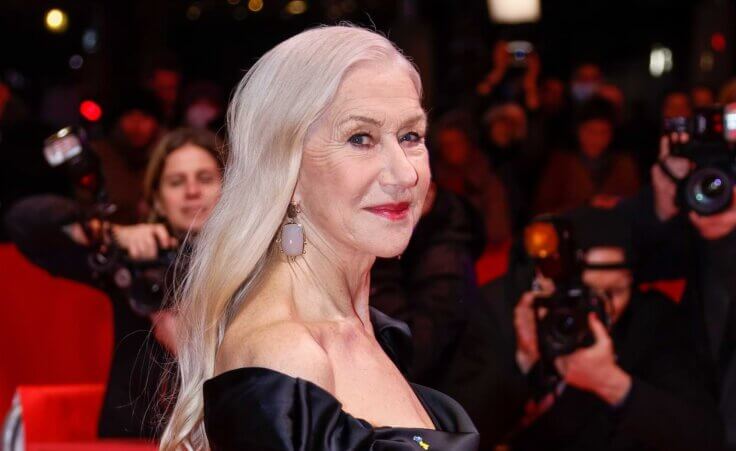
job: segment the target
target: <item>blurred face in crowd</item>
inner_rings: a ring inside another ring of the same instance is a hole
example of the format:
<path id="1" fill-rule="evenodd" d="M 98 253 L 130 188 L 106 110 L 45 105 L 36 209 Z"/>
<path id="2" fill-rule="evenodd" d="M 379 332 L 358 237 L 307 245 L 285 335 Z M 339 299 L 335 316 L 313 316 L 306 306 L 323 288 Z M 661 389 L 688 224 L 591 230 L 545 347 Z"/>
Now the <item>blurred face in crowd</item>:
<path id="1" fill-rule="evenodd" d="M 360 63 L 345 76 L 332 103 L 313 128 L 306 140 L 294 199 L 303 208 L 302 221 L 312 238 L 311 242 L 330 246 L 337 255 L 352 254 L 385 257 L 396 256 L 404 250 L 421 215 L 430 181 L 428 153 L 424 143 L 426 119 L 415 84 L 404 67 L 384 62 Z"/>
<path id="2" fill-rule="evenodd" d="M 496 146 L 502 148 L 508 147 L 512 143 L 514 136 L 513 123 L 507 118 L 500 118 L 493 121 L 489 126 L 489 137 L 491 142 Z"/>
<path id="3" fill-rule="evenodd" d="M 603 80 L 603 76 L 600 67 L 594 64 L 587 63 L 579 66 L 575 71 L 574 76 L 571 82 L 571 92 L 573 99 L 577 102 L 583 102 L 589 99 L 595 94 Z"/>
<path id="4" fill-rule="evenodd" d="M 591 119 L 581 123 L 578 127 L 577 133 L 580 150 L 587 158 L 594 159 L 600 157 L 611 144 L 613 137 L 613 126 L 608 120 L 602 119 Z"/>
<path id="5" fill-rule="evenodd" d="M 695 86 L 691 91 L 691 102 L 693 108 L 699 108 L 709 106 L 715 103 L 714 93 L 708 88 L 703 86 Z"/>
<path id="6" fill-rule="evenodd" d="M 633 279 L 630 269 L 585 269 L 582 276 L 584 284 L 596 292 L 601 294 L 610 301 L 610 309 L 609 314 L 613 322 L 617 321 L 630 303 Z M 625 262 L 625 254 L 622 248 L 615 247 L 594 247 L 587 251 L 585 258 L 586 264 L 621 264 Z"/>
<path id="7" fill-rule="evenodd" d="M 440 154 L 443 160 L 449 164 L 457 166 L 464 165 L 468 160 L 470 155 L 471 147 L 470 141 L 466 135 L 462 130 L 454 128 L 447 128 L 441 130 L 438 135 L 438 145 Z"/>
<path id="8" fill-rule="evenodd" d="M 220 196 L 222 183 L 220 170 L 216 159 L 206 150 L 193 144 L 188 143 L 170 153 L 165 159 L 158 190 L 155 197 L 155 207 L 158 214 L 166 218 L 173 229 L 179 232 L 185 232 L 191 228 L 192 232 L 198 232 L 211 213 Z"/>
<path id="9" fill-rule="evenodd" d="M 166 105 L 173 105 L 176 101 L 178 94 L 181 80 L 181 76 L 177 71 L 166 69 L 156 69 L 152 75 L 151 84 L 151 88 L 159 99 Z"/>
<path id="10" fill-rule="evenodd" d="M 200 98 L 191 103 L 187 108 L 186 113 L 186 124 L 191 127 L 201 129 L 207 128 L 211 123 L 221 115 L 222 111 L 222 107 L 216 102 L 206 98 Z"/>
<path id="11" fill-rule="evenodd" d="M 675 92 L 667 95 L 664 100 L 662 110 L 662 115 L 664 119 L 676 117 L 691 117 L 692 111 L 689 97 L 684 92 Z"/>
<path id="12" fill-rule="evenodd" d="M 159 126 L 157 119 L 150 115 L 139 110 L 131 110 L 123 113 L 119 120 L 119 126 L 128 143 L 134 148 L 145 148 L 152 142 L 157 135 Z"/>

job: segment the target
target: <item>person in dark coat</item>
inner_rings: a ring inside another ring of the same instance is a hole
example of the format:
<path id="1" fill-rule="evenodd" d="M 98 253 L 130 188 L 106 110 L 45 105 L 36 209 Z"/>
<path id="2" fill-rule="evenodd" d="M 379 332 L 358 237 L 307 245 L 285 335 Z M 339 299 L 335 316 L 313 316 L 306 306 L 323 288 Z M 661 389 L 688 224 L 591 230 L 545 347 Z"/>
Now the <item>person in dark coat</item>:
<path id="1" fill-rule="evenodd" d="M 510 445 L 512 450 L 717 450 L 722 448 L 722 426 L 717 413 L 712 378 L 695 349 L 686 319 L 674 303 L 657 292 L 645 292 L 636 288 L 631 270 L 630 231 L 615 212 L 591 210 L 584 213 L 576 212 L 572 217 L 578 243 L 586 252 L 583 281 L 590 288 L 606 294 L 613 322 L 609 331 L 593 316 L 588 321 L 596 341 L 593 345 L 556 359 L 555 366 L 562 381 L 549 392 L 542 392 L 538 383 L 539 361 L 537 336 L 531 304 L 537 294 L 527 292 L 536 271 L 516 248 L 510 271 L 506 276 L 482 288 L 484 307 L 474 314 L 456 356 L 441 387 L 465 406 L 481 432 L 483 450 L 501 444 Z"/>
<path id="2" fill-rule="evenodd" d="M 81 224 L 87 220 L 82 204 L 72 199 L 48 194 L 25 198 L 14 205 L 4 219 L 11 240 L 30 261 L 52 274 L 101 289 L 109 296 L 112 306 L 114 329 L 114 347 L 106 389 L 98 425 L 98 436 L 108 438 L 154 438 L 158 436 L 158 415 L 164 407 L 159 401 L 165 368 L 176 353 L 176 313 L 165 306 L 161 298 L 157 306 L 147 302 L 117 284 L 114 276 L 94 271 L 89 262 L 94 250 Z M 151 222 L 128 225 L 111 224 L 111 239 L 130 262 L 149 262 L 155 259 L 160 250 L 169 249 L 183 243 L 187 234 L 196 235 L 220 196 L 223 163 L 220 143 L 212 132 L 180 129 L 164 136 L 153 154 L 146 172 L 145 201 L 155 214 Z"/>
<path id="3" fill-rule="evenodd" d="M 424 214 L 416 227 L 408 246 L 400 259 L 378 259 L 371 270 L 371 304 L 384 313 L 407 322 L 412 330 L 413 355 L 410 373 L 414 381 L 431 387 L 436 385 L 438 377 L 442 374 L 457 345 L 458 340 L 466 325 L 466 310 L 468 306 L 478 302 L 479 297 L 474 270 L 475 261 L 484 248 L 484 232 L 482 218 L 471 205 L 449 191 L 439 189 L 433 184 L 428 195 Z"/>
<path id="4" fill-rule="evenodd" d="M 659 159 L 661 163 L 652 166 L 652 188 L 620 206 L 627 215 L 634 218 L 635 237 L 648 258 L 643 268 L 647 279 L 685 279 L 685 286 L 680 307 L 687 318 L 691 342 L 695 345 L 703 367 L 712 369 L 718 396 L 718 409 L 725 426 L 727 449 L 736 451 L 736 280 L 732 265 L 736 258 L 736 190 L 732 193 L 734 200 L 723 212 L 708 216 L 702 216 L 693 211 L 685 211 L 676 199 L 678 186 L 670 177 L 685 178 L 692 169 L 691 161 L 669 155 L 670 139 L 662 138 L 660 148 Z"/>

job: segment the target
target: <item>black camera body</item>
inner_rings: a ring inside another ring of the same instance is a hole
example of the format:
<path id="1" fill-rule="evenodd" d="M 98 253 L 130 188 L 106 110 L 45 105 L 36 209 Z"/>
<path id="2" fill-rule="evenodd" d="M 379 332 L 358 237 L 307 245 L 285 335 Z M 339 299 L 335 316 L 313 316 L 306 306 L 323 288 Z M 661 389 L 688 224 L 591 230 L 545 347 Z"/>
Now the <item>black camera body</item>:
<path id="1" fill-rule="evenodd" d="M 126 295 L 130 307 L 137 314 L 144 317 L 162 309 L 166 297 L 174 288 L 181 274 L 180 268 L 185 268 L 179 264 L 188 257 L 189 247 L 185 245 L 183 251 L 177 248 L 160 250 L 157 258 L 149 261 L 133 261 L 127 258 L 120 259 L 110 273 L 114 285 Z"/>
<path id="2" fill-rule="evenodd" d="M 553 361 L 556 357 L 569 354 L 580 348 L 594 344 L 594 338 L 588 322 L 588 317 L 591 312 L 597 314 L 604 324 L 609 324 L 605 301 L 582 283 L 583 253 L 575 244 L 571 221 L 555 216 L 543 216 L 533 220 L 525 231 L 525 245 L 527 253 L 534 261 L 537 271 L 546 278 L 551 279 L 555 285 L 555 292 L 548 297 L 538 297 L 534 304 L 538 343 L 543 366 L 554 369 Z"/>
<path id="3" fill-rule="evenodd" d="M 113 241 L 108 219 L 116 210 L 116 206 L 109 201 L 99 158 L 88 144 L 85 130 L 79 127 L 65 127 L 46 139 L 44 143 L 44 155 L 49 166 L 62 168 L 75 186 L 78 201 L 85 206 L 83 216 L 80 220 L 92 248 L 87 260 L 95 279 L 107 286 L 111 284 L 125 295 L 132 310 L 140 316 L 147 316 L 161 308 L 166 294 L 172 286 L 176 261 L 180 254 L 178 249 L 161 250 L 155 259 L 148 261 L 135 261 L 128 258 L 127 253 Z M 93 228 L 90 224 L 97 224 Z"/>
<path id="4" fill-rule="evenodd" d="M 696 109 L 692 118 L 676 117 L 665 120 L 665 134 L 688 132 L 690 139 L 686 144 L 671 143 L 671 155 L 686 158 L 694 163 L 695 169 L 686 177 L 678 181 L 678 189 L 677 200 L 678 206 L 687 211 L 693 211 L 702 216 L 714 215 L 727 209 L 733 201 L 733 189 L 736 184 L 736 103 L 724 106 L 714 106 Z"/>

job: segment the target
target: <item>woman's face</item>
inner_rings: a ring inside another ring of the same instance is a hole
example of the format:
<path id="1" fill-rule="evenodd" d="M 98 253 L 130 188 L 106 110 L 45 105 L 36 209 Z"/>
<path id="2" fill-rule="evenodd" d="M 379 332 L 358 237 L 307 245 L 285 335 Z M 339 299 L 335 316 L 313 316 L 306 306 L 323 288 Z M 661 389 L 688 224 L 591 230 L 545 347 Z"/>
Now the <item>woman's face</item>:
<path id="1" fill-rule="evenodd" d="M 159 189 L 156 196 L 155 205 L 157 212 L 166 218 L 171 227 L 178 232 L 185 232 L 191 228 L 192 232 L 197 233 L 209 216 L 220 196 L 221 190 L 221 174 L 216 160 L 208 151 L 196 145 L 188 143 L 169 154 L 164 163 Z"/>
<path id="2" fill-rule="evenodd" d="M 338 252 L 364 253 L 381 257 L 391 257 L 400 254 L 408 243 L 413 229 L 420 217 L 430 180 L 428 157 L 424 141 L 426 129 L 426 115 L 421 107 L 418 92 L 406 71 L 388 64 L 364 63 L 356 67 L 347 74 L 338 90 L 335 100 L 308 134 L 294 200 L 302 206 L 300 222 L 305 224 L 307 234 L 317 234 L 306 239 L 312 243 L 320 242 L 336 248 Z"/>

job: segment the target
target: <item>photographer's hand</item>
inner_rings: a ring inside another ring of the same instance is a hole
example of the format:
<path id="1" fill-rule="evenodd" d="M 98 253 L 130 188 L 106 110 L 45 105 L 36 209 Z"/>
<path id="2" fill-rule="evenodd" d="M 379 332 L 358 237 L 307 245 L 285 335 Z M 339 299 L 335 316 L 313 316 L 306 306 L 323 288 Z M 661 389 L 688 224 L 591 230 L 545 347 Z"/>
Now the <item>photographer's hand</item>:
<path id="1" fill-rule="evenodd" d="M 522 296 L 514 310 L 514 326 L 516 334 L 517 349 L 516 352 L 516 361 L 521 371 L 526 374 L 539 359 L 535 314 L 533 307 L 535 296 L 535 292 L 526 292 Z"/>
<path id="2" fill-rule="evenodd" d="M 115 240 L 122 248 L 126 250 L 130 258 L 136 260 L 151 260 L 157 257 L 159 248 L 166 249 L 175 247 L 177 244 L 177 240 L 170 236 L 166 228 L 163 224 L 137 224 L 128 226 L 118 225 L 114 225 L 112 229 Z"/>
<path id="3" fill-rule="evenodd" d="M 589 318 L 589 324 L 595 338 L 595 343 L 591 347 L 580 349 L 571 354 L 556 358 L 555 364 L 559 373 L 569 385 L 595 394 L 612 406 L 622 402 L 629 392 L 632 382 L 631 376 L 617 365 L 612 341 L 605 327 L 594 313 L 590 313 Z"/>
<path id="4" fill-rule="evenodd" d="M 178 347 L 177 342 L 177 315 L 171 310 L 161 310 L 151 314 L 150 317 L 152 324 L 153 333 L 157 341 L 167 349 L 172 355 L 176 356 Z"/>
<path id="5" fill-rule="evenodd" d="M 493 54 L 493 68 L 477 86 L 475 91 L 480 95 L 486 96 L 490 94 L 493 90 L 504 77 L 510 63 L 510 58 L 508 54 L 506 41 L 497 41 L 494 47 Z"/>
<path id="6" fill-rule="evenodd" d="M 676 205 L 676 198 L 677 188 L 676 184 L 665 172 L 660 166 L 658 162 L 651 167 L 651 173 L 654 195 L 655 212 L 660 221 L 667 221 L 673 217 L 678 213 L 678 209 Z M 660 140 L 659 161 L 666 166 L 669 172 L 677 178 L 682 178 L 686 177 L 692 167 L 690 161 L 684 158 L 670 156 L 670 141 L 675 142 L 687 142 L 688 139 L 687 134 L 682 134 L 674 134 L 670 137 L 663 136 Z"/>

